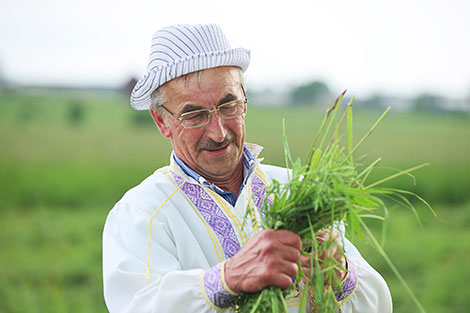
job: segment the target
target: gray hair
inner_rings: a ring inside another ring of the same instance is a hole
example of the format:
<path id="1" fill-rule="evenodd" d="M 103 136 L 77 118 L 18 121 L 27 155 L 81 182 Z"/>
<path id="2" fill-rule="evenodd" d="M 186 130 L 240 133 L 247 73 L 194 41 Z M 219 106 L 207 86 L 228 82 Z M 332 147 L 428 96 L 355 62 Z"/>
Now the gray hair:
<path id="1" fill-rule="evenodd" d="M 151 100 L 150 111 L 156 113 L 160 116 L 166 121 L 167 116 L 166 113 L 167 113 L 162 107 L 162 105 L 166 102 L 166 98 L 164 94 L 164 90 L 163 86 L 159 87 L 151 93 Z"/>

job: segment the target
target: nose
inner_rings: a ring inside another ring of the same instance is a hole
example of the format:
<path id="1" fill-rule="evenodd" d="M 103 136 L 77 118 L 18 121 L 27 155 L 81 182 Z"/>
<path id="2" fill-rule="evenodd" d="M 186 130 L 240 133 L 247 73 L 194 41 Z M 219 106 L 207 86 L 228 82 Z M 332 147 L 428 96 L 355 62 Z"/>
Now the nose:
<path id="1" fill-rule="evenodd" d="M 206 125 L 207 131 L 207 137 L 212 140 L 216 142 L 222 142 L 225 138 L 227 134 L 227 131 L 224 125 L 224 121 L 219 115 L 217 111 L 212 111 L 209 116 L 210 120 L 207 126 Z"/>

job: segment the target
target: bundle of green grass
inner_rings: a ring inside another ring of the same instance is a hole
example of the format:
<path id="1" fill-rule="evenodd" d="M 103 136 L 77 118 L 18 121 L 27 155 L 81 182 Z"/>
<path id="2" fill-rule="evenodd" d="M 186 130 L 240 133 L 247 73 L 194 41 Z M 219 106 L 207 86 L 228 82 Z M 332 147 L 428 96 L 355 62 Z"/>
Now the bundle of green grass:
<path id="1" fill-rule="evenodd" d="M 303 254 L 310 257 L 310 276 L 303 273 L 299 263 L 299 272 L 290 288 L 286 289 L 270 286 L 256 293 L 243 293 L 238 296 L 235 306 L 235 313 L 273 313 L 288 312 L 286 298 L 290 295 L 300 291 L 301 297 L 299 312 L 304 312 L 308 301 L 315 306 L 315 312 L 322 313 L 336 312 L 335 292 L 341 289 L 341 283 L 337 274 L 338 270 L 345 270 L 335 257 L 327 253 L 337 241 L 331 236 L 326 236 L 326 240 L 317 237 L 318 232 L 332 231 L 340 224 L 344 224 L 348 235 L 362 238 L 366 235 L 402 282 L 422 313 L 424 310 L 368 228 L 364 220 L 370 218 L 385 220 L 386 214 L 380 215 L 376 212 L 388 212 L 385 199 L 390 198 L 415 211 L 413 206 L 405 196 L 414 194 L 403 190 L 379 187 L 383 183 L 398 176 L 404 175 L 427 165 L 423 164 L 397 173 L 375 182 L 366 184 L 367 177 L 380 161 L 379 159 L 367 165 L 356 162 L 353 157 L 354 153 L 380 123 L 390 109 L 386 110 L 357 144 L 353 146 L 352 115 L 352 98 L 338 122 L 335 122 L 340 104 L 345 92 L 343 92 L 326 112 L 307 159 L 302 163 L 299 159 L 293 160 L 290 153 L 285 133 L 283 140 L 287 167 L 291 169 L 289 180 L 285 185 L 274 180 L 267 193 L 273 202 L 269 205 L 265 198 L 263 209 L 263 229 L 284 229 L 294 232 L 300 236 L 304 248 L 309 247 Z M 431 207 L 418 196 L 414 195 L 428 206 L 431 211 Z M 345 132 L 348 138 L 343 138 Z"/>

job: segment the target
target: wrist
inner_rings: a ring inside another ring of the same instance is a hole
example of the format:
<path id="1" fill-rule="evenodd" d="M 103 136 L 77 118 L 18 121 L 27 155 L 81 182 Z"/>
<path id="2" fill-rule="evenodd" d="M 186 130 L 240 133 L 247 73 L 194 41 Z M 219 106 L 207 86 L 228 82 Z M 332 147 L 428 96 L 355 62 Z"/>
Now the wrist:
<path id="1" fill-rule="evenodd" d="M 350 260 L 347 260 L 347 271 L 345 272 L 345 276 L 341 281 L 341 287 L 335 291 L 336 297 L 336 301 L 341 305 L 345 301 L 350 298 L 350 297 L 354 292 L 357 286 L 358 282 L 358 276 L 356 268 L 354 262 Z"/>
<path id="2" fill-rule="evenodd" d="M 231 259 L 230 259 L 223 262 L 221 270 L 223 279 L 222 280 L 224 284 L 224 285 L 229 293 L 237 295 L 241 292 L 241 287 L 237 286 L 236 281 L 232 275 L 231 274 Z"/>
<path id="3" fill-rule="evenodd" d="M 341 259 L 341 269 L 337 269 L 336 271 L 340 282 L 342 282 L 346 279 L 348 272 L 348 263 L 347 258 L 343 255 Z"/>

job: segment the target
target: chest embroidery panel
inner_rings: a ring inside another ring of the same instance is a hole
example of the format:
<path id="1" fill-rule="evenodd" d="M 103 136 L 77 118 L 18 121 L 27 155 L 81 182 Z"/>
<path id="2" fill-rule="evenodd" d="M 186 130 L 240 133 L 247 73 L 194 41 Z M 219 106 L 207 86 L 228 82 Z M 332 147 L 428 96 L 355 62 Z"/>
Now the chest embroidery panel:
<path id="1" fill-rule="evenodd" d="M 181 191 L 185 194 L 188 200 L 193 206 L 196 212 L 200 217 L 209 232 L 220 261 L 231 257 L 238 252 L 248 239 L 246 234 L 243 229 L 243 222 L 236 218 L 230 209 L 230 206 L 220 197 L 214 193 L 212 195 L 199 185 L 190 183 L 184 180 L 184 178 L 171 171 L 171 174 L 176 184 L 181 187 Z M 252 176 L 250 188 L 253 193 L 250 198 L 251 204 L 250 206 L 254 206 L 259 213 L 265 194 L 265 183 L 256 175 Z M 219 253 L 223 253 L 222 260 L 220 260 Z"/>

